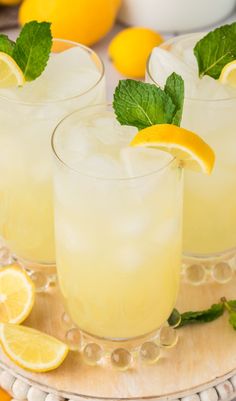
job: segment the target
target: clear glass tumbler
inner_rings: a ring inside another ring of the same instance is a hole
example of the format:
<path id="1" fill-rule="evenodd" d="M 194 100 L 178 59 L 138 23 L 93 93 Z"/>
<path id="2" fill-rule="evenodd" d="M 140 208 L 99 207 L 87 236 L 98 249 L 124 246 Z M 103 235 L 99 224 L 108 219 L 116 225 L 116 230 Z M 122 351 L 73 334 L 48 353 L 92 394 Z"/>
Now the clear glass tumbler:
<path id="1" fill-rule="evenodd" d="M 174 307 L 179 287 L 182 233 L 182 171 L 176 160 L 166 153 L 151 149 L 144 150 L 132 149 L 127 146 L 137 130 L 133 128 L 120 126 L 111 110 L 105 105 L 89 107 L 74 113 L 62 120 L 54 132 L 52 143 L 55 161 L 54 186 L 56 249 L 58 280 L 67 311 L 75 325 L 90 336 L 111 341 L 127 341 L 146 336 L 160 328 L 167 320 Z"/>
<path id="2" fill-rule="evenodd" d="M 170 40 L 163 44 L 163 48 L 171 53 L 174 47 L 175 52 L 182 51 L 184 55 L 176 65 L 181 75 L 181 69 L 188 78 L 186 85 L 188 91 L 192 90 L 197 94 L 191 97 L 187 94 L 185 98 L 183 118 L 181 125 L 186 128 L 196 132 L 201 135 L 214 150 L 216 155 L 216 164 L 213 172 L 210 177 L 190 171 L 185 171 L 184 212 L 184 236 L 183 240 L 184 256 L 184 264 L 187 269 L 186 273 L 191 282 L 196 284 L 200 283 L 211 277 L 217 281 L 223 283 L 231 279 L 233 271 L 236 267 L 236 148 L 235 144 L 236 138 L 236 90 L 224 87 L 208 77 L 197 81 L 197 69 L 191 89 L 191 83 L 189 65 L 191 66 L 193 56 L 192 49 L 194 45 L 204 34 L 199 34 L 184 35 Z M 147 68 L 147 81 L 159 85 L 164 84 L 158 81 L 158 69 L 163 67 L 170 74 L 175 67 L 167 63 L 165 67 L 162 61 L 160 65 L 154 63 L 150 56 Z M 231 95 L 226 95 L 228 90 Z"/>
<path id="3" fill-rule="evenodd" d="M 74 110 L 87 105 L 104 102 L 105 96 L 104 68 L 102 62 L 92 50 L 76 43 L 56 39 L 53 44 L 53 48 L 48 65 L 42 75 L 35 81 L 28 83 L 21 88 L 0 89 L 0 120 L 1 124 L 0 147 L 0 166 L 2 174 L 0 185 L 0 233 L 15 258 L 25 267 L 33 271 L 32 277 L 36 282 L 37 288 L 45 287 L 47 283 L 43 272 L 53 273 L 55 269 L 55 255 L 54 246 L 51 161 L 50 144 L 51 133 L 60 119 L 65 115 Z"/>

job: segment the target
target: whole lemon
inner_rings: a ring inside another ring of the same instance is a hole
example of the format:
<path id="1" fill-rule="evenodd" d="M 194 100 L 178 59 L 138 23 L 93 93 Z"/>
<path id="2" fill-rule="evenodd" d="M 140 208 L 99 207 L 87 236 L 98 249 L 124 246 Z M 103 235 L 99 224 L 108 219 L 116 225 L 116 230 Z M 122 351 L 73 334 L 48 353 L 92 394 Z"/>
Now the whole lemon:
<path id="1" fill-rule="evenodd" d="M 20 0 L 0 0 L 0 5 L 15 5 L 20 3 L 22 1 Z"/>
<path id="2" fill-rule="evenodd" d="M 109 46 L 109 55 L 114 65 L 120 73 L 126 76 L 136 78 L 143 78 L 145 75 L 146 63 L 149 56 L 153 48 L 159 45 L 163 42 L 162 36 L 158 33 L 150 29 L 139 27 L 131 27 L 123 30 L 114 37 Z"/>
<path id="3" fill-rule="evenodd" d="M 48 21 L 52 22 L 52 33 L 55 38 L 66 39 L 78 42 L 87 45 L 92 45 L 98 41 L 109 32 L 113 25 L 116 17 L 121 0 L 51 0 L 46 2 L 41 0 L 24 0 L 20 8 L 19 19 L 22 25 L 32 20 L 43 21 Z"/>

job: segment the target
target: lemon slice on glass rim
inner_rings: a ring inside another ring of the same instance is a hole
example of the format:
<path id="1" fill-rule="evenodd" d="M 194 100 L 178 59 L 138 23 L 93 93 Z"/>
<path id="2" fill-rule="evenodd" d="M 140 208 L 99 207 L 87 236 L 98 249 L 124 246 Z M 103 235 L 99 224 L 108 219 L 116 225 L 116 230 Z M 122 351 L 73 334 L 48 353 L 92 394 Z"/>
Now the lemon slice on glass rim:
<path id="1" fill-rule="evenodd" d="M 183 128 L 169 124 L 158 124 L 146 128 L 139 131 L 131 142 L 129 146 L 139 146 L 155 148 L 168 152 L 181 161 L 181 163 L 185 168 L 206 174 L 210 174 L 214 166 L 215 154 L 209 145 L 201 138 L 196 134 Z"/>
<path id="2" fill-rule="evenodd" d="M 234 87 L 236 87 L 236 60 L 233 60 L 233 61 L 225 65 L 225 66 L 222 70 L 220 75 L 219 80 L 222 84 L 228 84 Z"/>
<path id="3" fill-rule="evenodd" d="M 19 86 L 23 86 L 25 82 L 24 74 L 13 58 L 9 55 L 3 52 L 0 52 L 0 87 L 2 88 L 6 88 Z"/>
<path id="4" fill-rule="evenodd" d="M 57 339 L 32 328 L 11 324 L 0 324 L 0 342 L 4 352 L 14 363 L 24 369 L 34 372 L 47 372 L 55 369 L 60 366 L 65 359 L 69 351 L 69 349 L 67 345 Z"/>

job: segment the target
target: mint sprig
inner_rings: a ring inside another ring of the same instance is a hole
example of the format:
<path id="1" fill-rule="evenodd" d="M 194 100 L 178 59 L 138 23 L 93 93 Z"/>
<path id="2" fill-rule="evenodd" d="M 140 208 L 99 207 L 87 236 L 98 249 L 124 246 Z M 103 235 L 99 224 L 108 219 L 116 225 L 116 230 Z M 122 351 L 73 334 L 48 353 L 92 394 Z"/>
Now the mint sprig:
<path id="1" fill-rule="evenodd" d="M 171 315 L 168 320 L 169 324 L 173 326 L 173 320 L 175 316 L 180 316 L 180 322 L 178 328 L 189 325 L 198 324 L 202 324 L 211 322 L 221 317 L 227 311 L 229 318 L 228 320 L 233 329 L 236 330 L 236 300 L 228 300 L 224 297 L 222 297 L 219 303 L 213 305 L 208 309 L 203 310 L 199 311 L 191 311 L 185 312 L 181 314 L 175 309 L 173 311 Z"/>
<path id="2" fill-rule="evenodd" d="M 181 314 L 181 321 L 179 327 L 185 326 L 190 324 L 203 323 L 207 323 L 215 320 L 224 314 L 224 305 L 222 302 L 218 304 L 214 304 L 208 309 L 200 311 L 194 311 L 196 312 L 191 311 Z"/>
<path id="3" fill-rule="evenodd" d="M 24 25 L 16 42 L 11 41 L 6 35 L 0 35 L 0 51 L 6 53 L 12 57 L 21 69 L 25 77 L 26 81 L 30 81 L 34 80 L 40 76 L 44 70 L 47 64 L 49 58 L 52 45 L 51 23 L 47 22 L 42 22 L 32 21 Z"/>
<path id="4" fill-rule="evenodd" d="M 140 130 L 156 124 L 171 124 L 180 125 L 182 114 L 184 95 L 184 82 L 182 78 L 174 72 L 167 80 L 165 88 L 163 90 L 155 85 L 129 79 L 120 81 L 115 91 L 114 96 L 113 106 L 117 119 L 121 125 L 128 125 L 136 127 Z"/>
<path id="5" fill-rule="evenodd" d="M 165 93 L 170 96 L 175 106 L 175 113 L 172 119 L 172 124 L 179 126 L 181 122 L 183 110 L 184 96 L 184 82 L 182 78 L 178 75 L 176 73 L 172 73 L 167 79 L 164 89 Z"/>
<path id="6" fill-rule="evenodd" d="M 201 78 L 205 75 L 210 76 L 215 79 L 218 79 L 224 66 L 230 62 L 236 59 L 236 22 L 229 25 L 225 25 L 210 32 L 197 43 L 194 48 L 194 54 L 198 62 L 199 76 Z"/>
<path id="7" fill-rule="evenodd" d="M 47 64 L 49 57 L 52 45 L 52 37 L 50 28 L 51 24 L 47 22 L 40 23 L 36 21 L 32 21 L 26 24 L 25 24 L 16 42 L 13 52 L 13 57 L 23 72 L 26 80 L 31 81 L 37 78 L 44 70 Z"/>
<path id="8" fill-rule="evenodd" d="M 7 35 L 1 34 L 0 35 L 0 51 L 9 55 L 12 56 L 15 45 L 15 42 L 9 39 Z"/>

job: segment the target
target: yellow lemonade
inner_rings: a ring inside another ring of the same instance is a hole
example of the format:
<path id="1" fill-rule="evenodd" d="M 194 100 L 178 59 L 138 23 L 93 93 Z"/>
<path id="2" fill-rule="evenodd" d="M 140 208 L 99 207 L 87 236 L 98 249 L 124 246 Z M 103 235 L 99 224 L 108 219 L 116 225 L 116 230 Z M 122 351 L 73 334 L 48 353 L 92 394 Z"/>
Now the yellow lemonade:
<path id="1" fill-rule="evenodd" d="M 155 149 L 132 148 L 128 146 L 137 130 L 131 127 L 120 126 L 113 113 L 104 106 L 96 106 L 77 112 L 65 119 L 58 127 L 54 134 L 53 141 L 55 164 L 54 184 L 55 198 L 55 223 L 57 268 L 60 287 L 67 310 L 75 324 L 85 332 L 104 338 L 117 339 L 126 339 L 147 334 L 159 328 L 168 318 L 175 304 L 179 283 L 179 275 L 181 255 L 182 179 L 182 172 L 169 154 Z"/>
<path id="2" fill-rule="evenodd" d="M 228 85 L 224 85 L 220 82 L 208 76 L 199 79 L 197 63 L 193 53 L 194 45 L 205 35 L 198 33 L 179 37 L 166 42 L 162 47 L 154 49 L 149 61 L 147 71 L 147 81 L 162 86 L 168 75 L 174 71 L 182 76 L 185 82 L 185 98 L 183 116 L 181 126 L 198 133 L 214 150 L 216 157 L 215 167 L 210 177 L 190 171 L 185 171 L 184 210 L 184 234 L 183 245 L 185 254 L 193 256 L 203 257 L 228 251 L 236 246 L 236 180 L 235 176 L 236 168 L 236 89 Z"/>
<path id="3" fill-rule="evenodd" d="M 0 234 L 18 259 L 22 260 L 27 264 L 55 264 L 52 192 L 50 141 L 51 134 L 58 121 L 67 113 L 84 106 L 103 102 L 105 98 L 105 89 L 103 73 L 103 66 L 94 53 L 85 47 L 64 41 L 54 40 L 54 47 L 64 49 L 59 53 L 52 53 L 45 71 L 37 80 L 26 84 L 20 88 L 0 89 L 0 119 L 1 123 L 0 146 L 0 166 L 2 178 L 0 185 Z"/>

